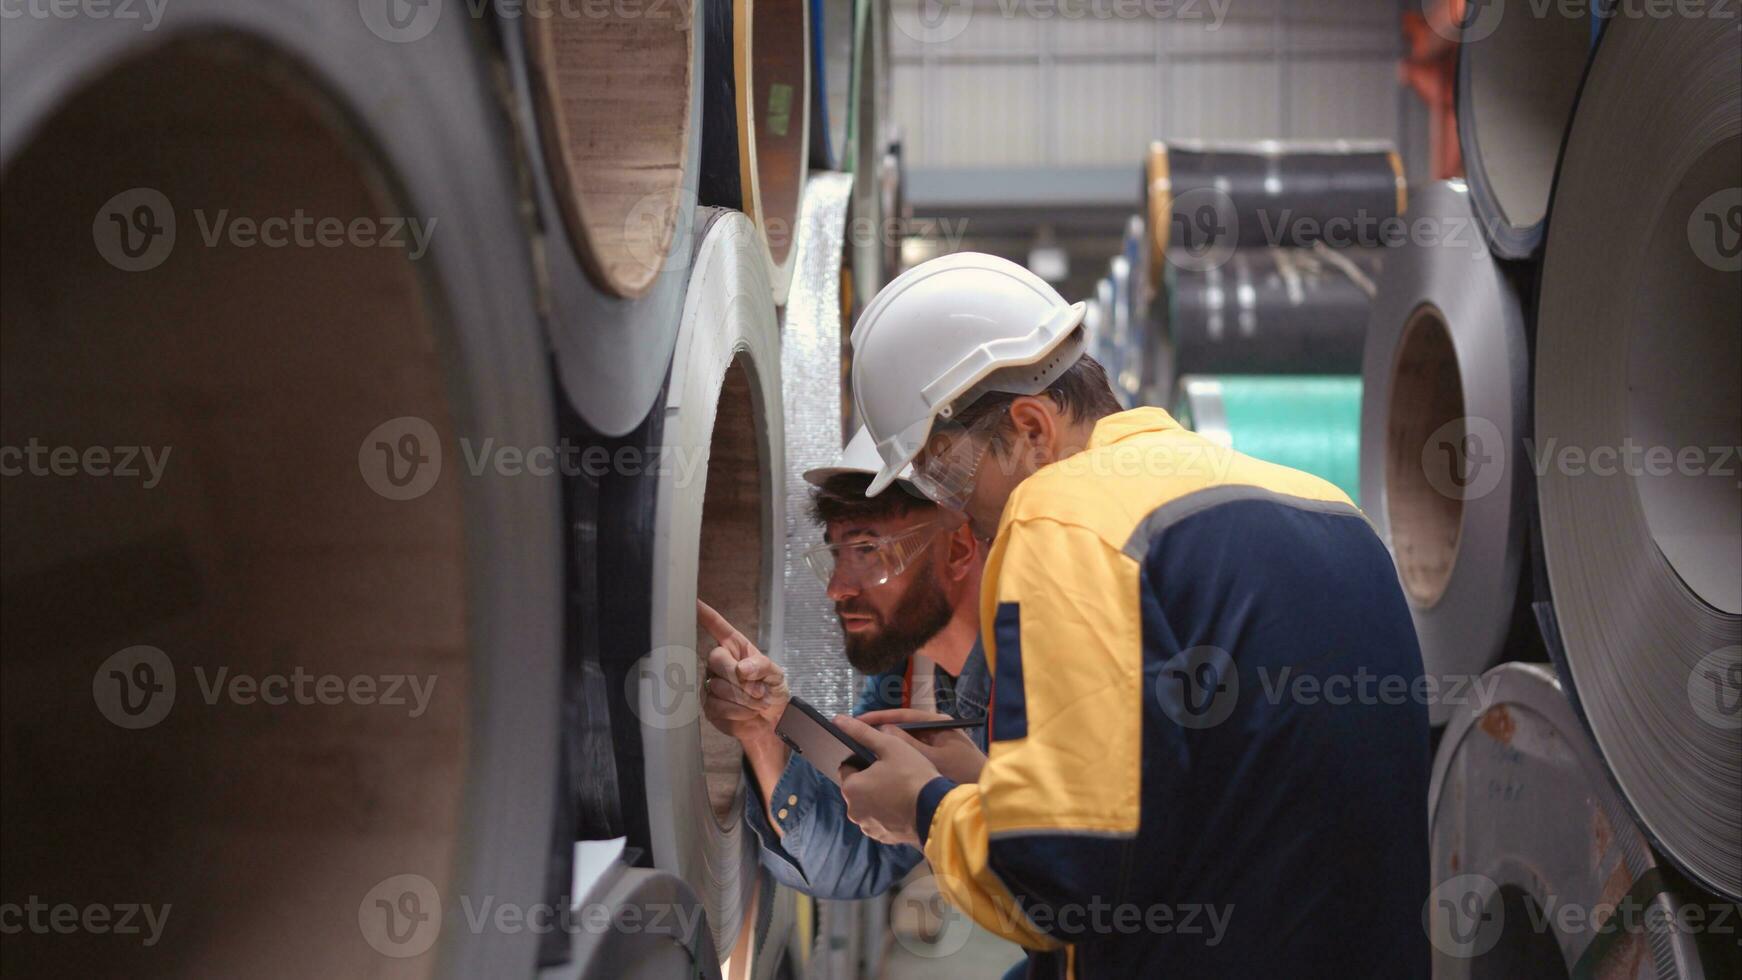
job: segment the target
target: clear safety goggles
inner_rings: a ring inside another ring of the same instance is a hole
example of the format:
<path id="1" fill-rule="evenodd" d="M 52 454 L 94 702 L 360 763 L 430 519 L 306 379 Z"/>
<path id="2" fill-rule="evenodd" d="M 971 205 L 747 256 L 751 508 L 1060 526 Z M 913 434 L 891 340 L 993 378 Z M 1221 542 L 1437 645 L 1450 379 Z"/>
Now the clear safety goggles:
<path id="1" fill-rule="evenodd" d="M 877 535 L 861 536 L 845 542 L 815 546 L 805 553 L 806 563 L 826 586 L 832 584 L 838 576 L 843 584 L 865 587 L 881 585 L 898 576 L 927 548 L 940 529 L 942 521 L 930 521 L 889 536 Z"/>
<path id="2" fill-rule="evenodd" d="M 937 424 L 928 438 L 926 449 L 913 461 L 910 482 L 924 495 L 947 510 L 964 511 L 973 491 L 976 479 L 991 444 L 991 434 L 1004 418 L 1007 408 L 982 417 L 966 427 L 956 424 Z"/>

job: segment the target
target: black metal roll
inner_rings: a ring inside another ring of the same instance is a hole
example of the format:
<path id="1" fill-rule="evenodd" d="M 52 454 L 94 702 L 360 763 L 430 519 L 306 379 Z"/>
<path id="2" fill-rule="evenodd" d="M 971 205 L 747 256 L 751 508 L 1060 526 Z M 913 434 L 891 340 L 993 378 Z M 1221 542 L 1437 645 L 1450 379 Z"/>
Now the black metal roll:
<path id="1" fill-rule="evenodd" d="M 1214 263 L 1235 247 L 1308 246 L 1321 241 L 1335 247 L 1380 245 L 1388 228 L 1405 209 L 1408 188 L 1397 152 L 1387 144 L 1300 144 L 1266 143 L 1218 146 L 1156 142 L 1150 147 L 1146 188 L 1151 247 L 1151 273 L 1158 276 L 1171 248 L 1185 252 L 1172 260 L 1191 268 Z"/>
<path id="2" fill-rule="evenodd" d="M 1173 339 L 1174 373 L 1348 374 L 1360 372 L 1372 293 L 1382 254 L 1377 250 L 1323 250 L 1278 248 L 1235 250 L 1227 262 L 1196 271 L 1169 267 L 1167 322 Z"/>

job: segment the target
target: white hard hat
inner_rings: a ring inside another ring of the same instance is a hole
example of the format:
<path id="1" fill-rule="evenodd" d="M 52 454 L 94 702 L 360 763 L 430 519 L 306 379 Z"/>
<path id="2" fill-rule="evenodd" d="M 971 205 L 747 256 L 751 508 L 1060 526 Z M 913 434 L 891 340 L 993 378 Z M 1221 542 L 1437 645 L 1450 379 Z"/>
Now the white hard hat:
<path id="1" fill-rule="evenodd" d="M 832 477 L 847 474 L 875 476 L 882 467 L 882 460 L 867 428 L 861 426 L 850 440 L 832 465 L 810 469 L 804 472 L 803 477 L 811 485 L 820 487 Z M 906 477 L 911 468 L 904 468 L 900 477 Z"/>
<path id="2" fill-rule="evenodd" d="M 923 449 L 936 417 L 946 418 L 990 390 L 1036 395 L 1081 357 L 1083 343 L 1064 343 L 1084 318 L 1085 303 L 1068 304 L 1050 284 L 1019 264 L 983 253 L 964 252 L 936 258 L 904 272 L 876 294 L 852 332 L 853 362 L 852 377 L 856 408 L 877 449 L 882 463 L 866 494 L 875 496 Z"/>

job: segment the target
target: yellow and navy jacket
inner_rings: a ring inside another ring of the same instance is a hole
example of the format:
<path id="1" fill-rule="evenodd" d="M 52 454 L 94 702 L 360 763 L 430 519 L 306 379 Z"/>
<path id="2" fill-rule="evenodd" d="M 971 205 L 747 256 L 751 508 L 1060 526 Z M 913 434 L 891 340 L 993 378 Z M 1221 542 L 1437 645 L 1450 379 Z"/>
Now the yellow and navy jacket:
<path id="1" fill-rule="evenodd" d="M 1419 919 L 1428 889 L 1429 730 L 1418 644 L 1389 554 L 1359 510 L 1336 487 L 1317 477 L 1235 453 L 1183 429 L 1161 409 L 1144 408 L 1103 418 L 1084 451 L 1040 470 L 1020 484 L 1007 503 L 982 583 L 982 632 L 993 680 L 988 761 L 975 786 L 935 778 L 919 795 L 915 822 L 943 892 L 982 926 L 1031 949 L 1031 975 L 1122 978 L 1427 977 L 1429 947 Z"/>

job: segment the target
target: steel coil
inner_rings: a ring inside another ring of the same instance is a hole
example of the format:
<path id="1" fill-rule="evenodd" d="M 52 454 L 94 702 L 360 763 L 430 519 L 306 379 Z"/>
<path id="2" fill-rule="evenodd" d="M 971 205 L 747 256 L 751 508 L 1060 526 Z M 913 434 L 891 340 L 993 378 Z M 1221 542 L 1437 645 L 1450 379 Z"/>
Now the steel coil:
<path id="1" fill-rule="evenodd" d="M 1462 689 L 1436 757 L 1430 792 L 1432 887 L 1422 912 L 1433 950 L 1433 976 L 1447 980 L 1483 977 L 1611 977 L 1629 980 L 1702 980 L 1708 975 L 1693 931 L 1717 919 L 1718 909 L 1695 906 L 1666 873 L 1606 776 L 1600 756 L 1572 710 L 1553 671 L 1542 664 L 1507 663 Z"/>
<path id="2" fill-rule="evenodd" d="M 669 365 L 687 279 L 691 218 L 697 193 L 702 132 L 703 50 L 693 5 L 675 5 L 659 17 L 617 8 L 590 17 L 522 16 L 505 21 L 500 32 L 542 240 L 535 253 L 547 294 L 546 321 L 565 394 L 591 429 L 609 436 L 625 435 L 650 413 Z"/>
<path id="3" fill-rule="evenodd" d="M 897 263 L 891 262 L 888 223 L 898 216 L 889 212 L 883 175 L 888 149 L 888 45 L 889 5 L 887 0 L 860 0 L 856 6 L 848 152 L 854 182 L 848 241 L 852 253 L 849 317 L 853 319 L 895 273 Z"/>
<path id="4" fill-rule="evenodd" d="M 1360 367 L 1375 283 L 1379 274 L 1381 250 L 1316 251 L 1311 249 L 1279 248 L 1235 250 L 1226 262 L 1198 270 L 1169 267 L 1167 279 L 1168 321 L 1176 373 L 1307 374 L 1355 373 Z"/>
<path id="5" fill-rule="evenodd" d="M 775 304 L 784 304 L 790 284 L 802 193 L 809 168 L 811 108 L 810 0 L 707 0 L 705 8 L 703 126 L 698 194 L 701 205 L 737 209 L 749 216 L 756 228 Z"/>
<path id="6" fill-rule="evenodd" d="M 1214 442 L 1253 457 L 1311 473 L 1333 483 L 1358 502 L 1359 490 L 1361 378 L 1353 377 L 1187 376 L 1179 380 L 1174 413 L 1179 422 Z"/>
<path id="7" fill-rule="evenodd" d="M 1458 140 L 1475 212 L 1494 252 L 1506 259 L 1527 259 L 1540 248 L 1555 162 L 1593 41 L 1591 21 L 1587 17 L 1567 16 L 1557 8 L 1538 13 L 1516 6 L 1507 12 L 1503 0 L 1471 0 L 1457 49 L 1456 99 Z"/>
<path id="8" fill-rule="evenodd" d="M 136 935 L 6 930 L 4 972 L 10 976 L 372 976 L 529 976 L 537 962 L 537 934 L 455 927 L 465 900 L 532 909 L 542 904 L 556 802 L 563 534 L 556 481 L 527 472 L 522 453 L 555 447 L 553 392 L 510 140 L 485 54 L 464 18 L 391 20 L 383 3 L 337 10 L 327 0 L 192 0 L 168 6 L 150 32 L 133 19 L 8 17 L 0 34 L 0 393 L 0 443 L 139 448 L 79 477 L 8 475 L 0 505 L 3 677 L 0 693 L 0 894 L 81 903 L 139 902 L 168 916 L 158 936 L 135 914 Z M 163 450 L 154 480 L 146 447 Z"/>
<path id="9" fill-rule="evenodd" d="M 1733 20 L 1616 18 L 1603 30 L 1562 150 L 1551 206 L 1538 297 L 1534 438 L 1542 541 L 1564 675 L 1622 792 L 1662 851 L 1703 885 L 1733 897 L 1742 895 L 1742 573 L 1742 485 L 1734 465 L 1742 424 L 1742 192 L 1742 78 L 1735 67 L 1740 30 Z"/>
<path id="10" fill-rule="evenodd" d="M 1439 229 L 1431 244 L 1409 243 L 1390 250 L 1367 334 L 1363 373 L 1361 493 L 1367 512 L 1392 551 L 1420 639 L 1425 669 L 1443 684 L 1467 683 L 1500 659 L 1532 649 L 1536 628 L 1529 614 L 1527 550 L 1532 483 L 1527 451 L 1529 367 L 1525 319 L 1516 290 L 1475 228 L 1469 195 L 1461 181 L 1435 183 L 1413 195 L 1411 223 Z M 1444 724 L 1449 708 L 1435 701 L 1430 707 L 1433 723 Z"/>
<path id="11" fill-rule="evenodd" d="M 1207 145 L 1198 143 L 1157 141 L 1150 146 L 1145 169 L 1146 216 L 1149 232 L 1149 275 L 1158 282 L 1169 262 L 1195 269 L 1221 261 L 1232 248 L 1307 246 L 1322 241 L 1333 247 L 1378 246 L 1388 241 L 1389 225 L 1406 209 L 1407 186 L 1399 156 L 1389 144 L 1334 143 L 1330 144 L 1276 143 Z"/>
<path id="12" fill-rule="evenodd" d="M 853 0 L 810 0 L 812 61 L 811 80 L 812 85 L 809 163 L 811 168 L 823 170 L 848 169 L 847 140 L 854 46 L 855 6 Z"/>
<path id="13" fill-rule="evenodd" d="M 779 536 L 784 530 L 782 400 L 779 382 L 778 327 L 757 232 L 745 214 L 719 209 L 704 209 L 696 218 L 696 250 L 664 412 L 663 444 L 675 464 L 691 452 L 687 465 L 670 465 L 660 476 L 653 531 L 651 648 L 635 678 L 654 864 L 682 876 L 703 899 L 716 948 L 725 955 L 737 945 L 756 891 L 756 843 L 741 823 L 745 792 L 739 744 L 703 720 L 700 710 L 702 658 L 714 643 L 697 629 L 695 602 L 701 597 L 765 650 L 781 650 L 784 616 Z"/>

